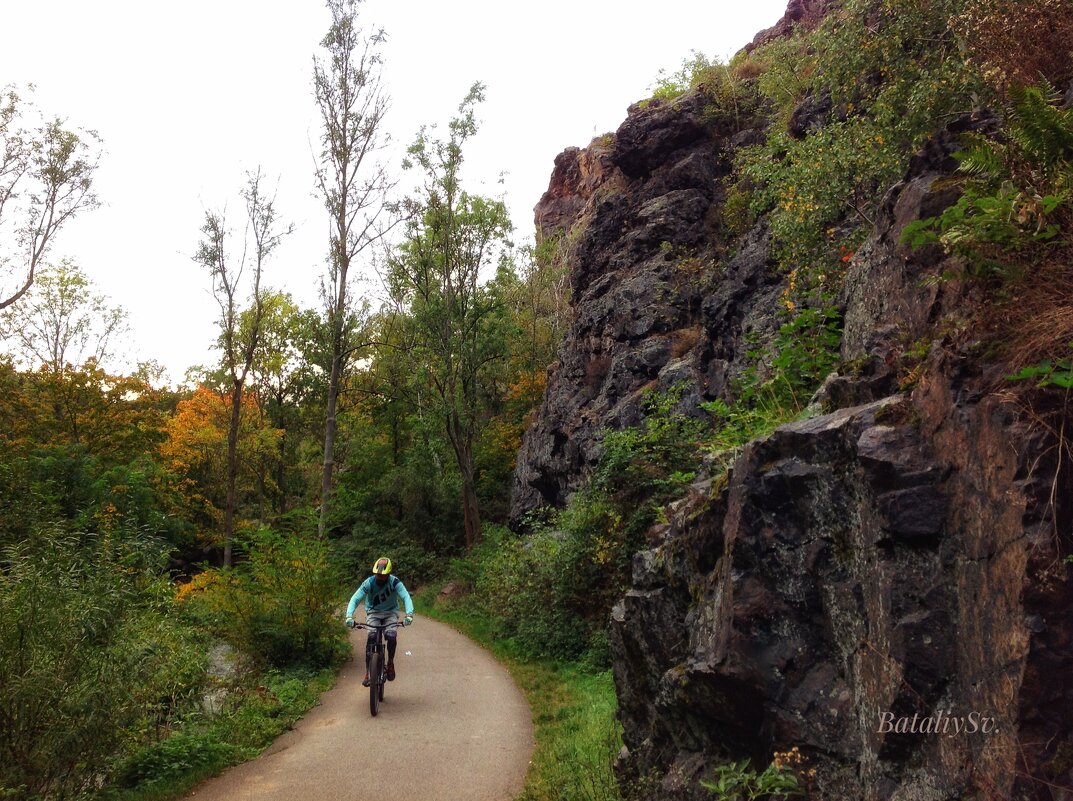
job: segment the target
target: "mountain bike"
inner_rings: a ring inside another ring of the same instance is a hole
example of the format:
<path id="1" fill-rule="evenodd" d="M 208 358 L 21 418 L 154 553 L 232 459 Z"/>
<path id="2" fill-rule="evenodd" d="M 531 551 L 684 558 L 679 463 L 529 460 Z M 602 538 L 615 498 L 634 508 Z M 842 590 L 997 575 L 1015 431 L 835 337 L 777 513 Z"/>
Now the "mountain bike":
<path id="1" fill-rule="evenodd" d="M 388 628 L 404 626 L 404 622 L 395 622 L 382 625 L 366 623 L 355 623 L 354 628 L 361 629 L 368 629 L 375 632 L 375 638 L 373 642 L 367 642 L 366 649 L 366 660 L 368 667 L 370 699 L 370 714 L 375 717 L 378 713 L 379 704 L 384 698 L 385 686 L 387 682 L 386 667 L 386 644 L 384 633 Z"/>

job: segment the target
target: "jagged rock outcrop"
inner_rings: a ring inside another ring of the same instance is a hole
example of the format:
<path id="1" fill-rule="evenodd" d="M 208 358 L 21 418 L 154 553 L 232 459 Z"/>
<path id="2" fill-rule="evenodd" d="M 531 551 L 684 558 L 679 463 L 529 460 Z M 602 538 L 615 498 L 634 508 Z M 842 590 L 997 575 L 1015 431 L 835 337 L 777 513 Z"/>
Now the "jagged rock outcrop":
<path id="1" fill-rule="evenodd" d="M 1015 413 L 992 395 L 957 399 L 958 366 L 940 358 L 927 388 L 787 426 L 747 447 L 715 490 L 703 482 L 655 537 L 658 542 L 635 559 L 634 588 L 615 608 L 612 623 L 614 665 L 626 742 L 621 768 L 647 798 L 705 799 L 698 782 L 713 763 L 750 756 L 765 765 L 773 752 L 798 747 L 815 771 L 810 794 L 824 799 L 960 799 L 975 791 L 994 798 L 1051 798 L 1045 785 L 1072 787 L 1070 748 L 1071 587 L 1058 558 L 1064 546 L 1046 509 L 1050 486 L 1036 464 L 1042 434 L 1015 422 Z"/>
<path id="2" fill-rule="evenodd" d="M 698 782 L 718 762 L 749 756 L 764 764 L 774 751 L 798 747 L 816 772 L 810 790 L 815 797 L 835 799 L 957 799 L 974 792 L 997 798 L 1058 798 L 1049 788 L 1073 786 L 1073 622 L 1073 585 L 1060 556 L 1070 550 L 1069 519 L 1055 517 L 1051 488 L 1069 486 L 1068 470 L 1060 475 L 1044 428 L 1030 425 L 994 387 L 999 379 L 978 361 L 936 344 L 912 392 L 900 392 L 891 370 L 901 346 L 963 321 L 972 300 L 959 283 L 930 280 L 947 270 L 941 250 L 907 250 L 899 241 L 906 223 L 933 214 L 954 199 L 939 179 L 949 172 L 956 139 L 946 133 L 915 157 L 904 181 L 887 194 L 873 234 L 858 250 L 846 280 L 843 357 L 866 365 L 859 375 L 831 378 L 819 395 L 831 413 L 788 426 L 745 448 L 725 476 L 703 482 L 674 510 L 670 523 L 650 533 L 654 547 L 636 556 L 633 589 L 613 611 L 611 644 L 626 746 L 620 767 L 625 780 L 641 798 L 706 798 Z M 700 397 L 721 392 L 742 334 L 774 305 L 782 284 L 766 268 L 766 241 L 762 226 L 745 237 L 715 286 L 697 286 L 682 305 L 622 300 L 629 286 L 647 286 L 658 256 L 631 272 L 609 257 L 577 270 L 577 320 L 563 353 L 576 372 L 556 374 L 543 414 L 565 401 L 573 416 L 541 418 L 530 435 L 555 418 L 565 443 L 608 423 L 614 400 L 661 377 L 676 360 Z M 692 348 L 673 358 L 656 345 L 685 320 L 701 328 Z M 594 357 L 622 367 L 617 384 L 576 379 Z M 629 248 L 631 229 L 622 227 L 610 250 Z M 563 475 L 582 469 L 584 458 L 563 462 Z"/>
<path id="3" fill-rule="evenodd" d="M 979 301 L 973 285 L 941 277 L 958 272 L 939 247 L 909 249 L 899 241 L 907 223 L 938 213 L 956 199 L 948 181 L 959 131 L 992 126 L 989 118 L 965 117 L 915 155 L 903 180 L 884 197 L 871 235 L 853 255 L 840 301 L 844 320 L 842 356 L 854 369 L 829 378 L 815 398 L 816 415 L 744 447 L 725 470 L 703 477 L 649 534 L 649 547 L 634 557 L 633 587 L 612 611 L 611 646 L 625 746 L 618 768 L 629 795 L 643 799 L 709 799 L 699 783 L 717 764 L 748 757 L 765 766 L 776 752 L 798 747 L 811 771 L 807 790 L 812 798 L 878 801 L 954 801 L 959 798 L 1073 800 L 1073 569 L 1064 559 L 1073 549 L 1073 474 L 1053 439 L 1065 410 L 1038 401 L 1030 415 L 1004 387 L 1003 371 L 974 349 L 965 330 Z M 784 279 L 772 269 L 764 220 L 740 237 L 730 238 L 720 221 L 731 152 L 757 135 L 750 127 L 713 122 L 699 92 L 671 104 L 635 105 L 618 133 L 559 156 L 549 192 L 536 210 L 542 232 L 571 231 L 574 320 L 549 376 L 545 398 L 519 455 L 512 512 L 564 502 L 600 454 L 599 431 L 637 423 L 644 389 L 685 385 L 682 408 L 725 395 L 749 348 L 772 337 Z M 833 112 L 823 97 L 809 98 L 791 121 L 805 136 Z M 908 370 L 904 353 L 911 348 L 919 361 Z"/>
<path id="4" fill-rule="evenodd" d="M 785 37 L 791 34 L 795 26 L 811 29 L 818 25 L 830 8 L 835 5 L 834 0 L 790 0 L 784 16 L 773 26 L 758 33 L 750 44 L 746 46 L 745 50 L 750 51 L 762 45 L 774 40 Z"/>
<path id="5" fill-rule="evenodd" d="M 600 431 L 639 423 L 645 390 L 686 386 L 681 408 L 696 409 L 699 400 L 724 396 L 728 380 L 742 367 L 746 336 L 761 340 L 777 329 L 772 299 L 781 293 L 784 279 L 770 268 L 766 230 L 762 224 L 739 242 L 736 255 L 726 258 L 727 237 L 722 231 L 720 213 L 733 149 L 750 138 L 719 117 L 708 118 L 706 97 L 699 90 L 670 103 L 637 104 L 614 136 L 601 137 L 585 150 L 569 149 L 556 159 L 551 185 L 535 211 L 539 231 L 543 237 L 560 236 L 570 240 L 573 322 L 549 374 L 546 395 L 519 453 L 510 510 L 515 520 L 534 507 L 562 504 L 600 455 Z M 716 276 L 712 265 L 721 260 L 722 268 Z"/>

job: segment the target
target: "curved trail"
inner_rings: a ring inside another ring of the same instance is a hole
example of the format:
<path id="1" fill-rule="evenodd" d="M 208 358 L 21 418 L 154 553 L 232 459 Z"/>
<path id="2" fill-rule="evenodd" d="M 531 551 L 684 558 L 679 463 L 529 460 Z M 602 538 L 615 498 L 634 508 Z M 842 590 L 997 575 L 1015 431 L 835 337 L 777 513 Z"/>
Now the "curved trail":
<path id="1" fill-rule="evenodd" d="M 488 653 L 451 628 L 421 616 L 413 626 L 400 630 L 396 664 L 399 678 L 387 685 L 385 698 L 375 719 L 369 713 L 369 690 L 363 687 L 365 630 L 350 632 L 355 657 L 344 666 L 338 682 L 310 712 L 260 756 L 198 786 L 185 797 L 197 801 L 365 801 L 379 793 L 398 801 L 508 801 L 520 792 L 534 743 L 529 707 L 506 671 Z"/>

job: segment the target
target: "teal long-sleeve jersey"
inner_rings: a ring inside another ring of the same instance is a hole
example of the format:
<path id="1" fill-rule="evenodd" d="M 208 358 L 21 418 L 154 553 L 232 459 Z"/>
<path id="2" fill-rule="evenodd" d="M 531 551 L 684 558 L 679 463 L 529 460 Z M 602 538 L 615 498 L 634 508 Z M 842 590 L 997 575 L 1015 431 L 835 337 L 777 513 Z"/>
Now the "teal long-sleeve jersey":
<path id="1" fill-rule="evenodd" d="M 347 618 L 352 617 L 359 602 L 364 598 L 366 612 L 390 612 L 399 610 L 399 598 L 403 601 L 406 614 L 412 614 L 414 609 L 412 600 L 407 590 L 401 580 L 393 576 L 389 576 L 387 581 L 382 585 L 376 584 L 376 576 L 374 575 L 363 581 L 351 598 L 346 613 Z"/>

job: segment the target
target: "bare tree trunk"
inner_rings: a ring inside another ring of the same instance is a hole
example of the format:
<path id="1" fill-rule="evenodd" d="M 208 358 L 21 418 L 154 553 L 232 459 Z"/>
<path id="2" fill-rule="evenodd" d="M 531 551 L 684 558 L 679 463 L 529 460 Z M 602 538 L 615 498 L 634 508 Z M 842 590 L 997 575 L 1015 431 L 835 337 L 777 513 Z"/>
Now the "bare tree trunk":
<path id="1" fill-rule="evenodd" d="M 325 432 L 324 457 L 321 484 L 321 503 L 318 533 L 322 539 L 326 534 L 327 520 L 334 468 L 336 428 L 336 420 L 341 372 L 342 355 L 333 349 L 332 367 L 329 380 Z"/>
<path id="2" fill-rule="evenodd" d="M 465 430 L 462 422 L 456 415 L 452 414 L 448 424 L 448 432 L 462 480 L 462 495 L 464 534 L 467 551 L 481 540 L 481 527 L 478 500 L 476 490 L 475 468 L 472 450 L 472 434 Z"/>
<path id="3" fill-rule="evenodd" d="M 279 459 L 276 476 L 277 486 L 279 497 L 277 508 L 278 514 L 282 515 L 287 512 L 288 504 L 287 505 L 288 498 L 286 468 L 287 430 L 281 425 L 280 427 L 283 432 L 279 442 Z"/>
<path id="4" fill-rule="evenodd" d="M 242 388 L 241 382 L 235 380 L 231 394 L 231 410 L 227 444 L 227 485 L 224 526 L 224 549 L 223 562 L 225 567 L 230 567 L 232 563 L 232 551 L 238 467 L 237 447 L 241 410 Z"/>
<path id="5" fill-rule="evenodd" d="M 463 495 L 463 518 L 465 537 L 467 550 L 471 550 L 473 546 L 481 541 L 481 526 L 473 465 L 471 458 L 468 465 L 461 466 L 463 483 L 462 491 Z"/>
<path id="6" fill-rule="evenodd" d="M 260 192 L 261 173 L 259 168 L 255 173 L 247 173 L 247 186 L 242 193 L 246 203 L 248 219 L 247 234 L 251 234 L 254 246 L 251 307 L 249 311 L 248 331 L 243 333 L 237 296 L 247 256 L 245 249 L 237 267 L 230 265 L 226 248 L 228 230 L 222 213 L 206 212 L 206 222 L 202 229 L 204 236 L 194 260 L 210 269 L 213 280 L 213 293 L 220 307 L 223 359 L 232 381 L 230 418 L 227 438 L 226 499 L 224 513 L 224 566 L 232 565 L 232 547 L 237 496 L 238 455 L 237 450 L 243 390 L 258 349 L 264 312 L 261 281 L 264 262 L 284 238 L 294 230 L 290 224 L 278 231 L 273 199 L 266 199 Z"/>

